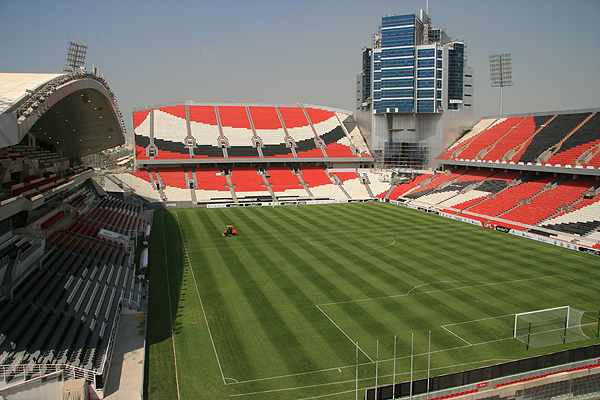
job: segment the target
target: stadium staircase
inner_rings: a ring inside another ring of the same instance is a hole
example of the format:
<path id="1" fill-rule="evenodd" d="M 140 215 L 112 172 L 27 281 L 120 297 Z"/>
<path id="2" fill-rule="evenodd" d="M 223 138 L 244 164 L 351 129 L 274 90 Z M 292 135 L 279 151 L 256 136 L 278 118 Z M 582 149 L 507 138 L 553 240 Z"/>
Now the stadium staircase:
<path id="1" fill-rule="evenodd" d="M 536 162 L 540 163 L 541 162 L 547 162 L 554 155 L 560 151 L 563 145 L 567 142 L 569 138 L 575 134 L 580 128 L 594 116 L 594 113 L 588 115 L 571 130 L 559 140 L 556 144 L 552 146 L 547 150 L 542 153 L 537 159 Z M 566 145 L 564 149 L 568 148 Z"/>
<path id="2" fill-rule="evenodd" d="M 227 172 L 224 172 L 227 183 L 227 187 L 228 187 L 232 198 L 234 202 L 238 202 L 237 196 L 235 191 L 234 189 L 234 185 L 231 179 L 231 178 Z"/>

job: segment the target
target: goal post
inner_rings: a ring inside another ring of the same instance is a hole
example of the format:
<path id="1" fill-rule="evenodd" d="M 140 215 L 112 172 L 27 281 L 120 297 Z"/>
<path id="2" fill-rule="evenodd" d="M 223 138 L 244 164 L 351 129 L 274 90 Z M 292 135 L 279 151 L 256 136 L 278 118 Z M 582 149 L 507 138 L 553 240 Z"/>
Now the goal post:
<path id="1" fill-rule="evenodd" d="M 534 329 L 539 326 L 543 328 L 544 325 L 551 325 L 559 320 L 562 322 L 562 328 L 565 324 L 564 322 L 566 317 L 566 323 L 568 327 L 570 312 L 570 306 L 561 306 L 563 307 L 558 307 L 515 314 L 515 322 L 513 334 L 513 337 L 517 338 L 519 336 L 527 335 L 529 329 L 532 325 Z"/>
<path id="2" fill-rule="evenodd" d="M 581 328 L 581 320 L 584 313 L 569 306 L 558 307 L 515 314 L 515 322 L 514 326 L 513 337 L 523 342 L 529 347 L 542 347 L 587 339 Z"/>

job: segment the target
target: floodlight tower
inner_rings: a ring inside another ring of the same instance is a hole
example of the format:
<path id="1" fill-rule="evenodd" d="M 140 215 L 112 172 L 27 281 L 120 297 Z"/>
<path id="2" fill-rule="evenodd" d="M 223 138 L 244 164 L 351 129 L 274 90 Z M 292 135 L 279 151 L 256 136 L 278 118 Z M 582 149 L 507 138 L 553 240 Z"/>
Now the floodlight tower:
<path id="1" fill-rule="evenodd" d="M 504 86 L 512 86 L 512 76 L 511 57 L 511 53 L 503 53 L 489 56 L 491 87 L 500 87 L 500 116 L 502 116 L 503 110 L 503 100 L 502 95 Z"/>
<path id="2" fill-rule="evenodd" d="M 85 61 L 86 54 L 88 46 L 81 43 L 69 42 L 69 46 L 67 54 L 66 63 L 65 67 L 63 69 L 64 72 L 74 72 L 79 69 L 84 65 Z"/>

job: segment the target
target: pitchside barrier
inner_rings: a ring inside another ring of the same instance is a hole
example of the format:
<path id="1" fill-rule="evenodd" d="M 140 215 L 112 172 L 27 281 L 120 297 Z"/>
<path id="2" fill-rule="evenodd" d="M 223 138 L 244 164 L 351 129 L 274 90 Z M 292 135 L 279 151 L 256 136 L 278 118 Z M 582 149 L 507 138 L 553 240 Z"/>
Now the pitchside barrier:
<path id="1" fill-rule="evenodd" d="M 583 245 L 569 242 L 533 233 L 507 227 L 498 224 L 490 223 L 483 224 L 482 221 L 448 213 L 434 209 L 389 199 L 388 202 L 392 204 L 401 206 L 441 216 L 463 222 L 514 235 L 519 236 L 557 246 L 594 255 L 600 256 L 600 250 Z"/>
<path id="2" fill-rule="evenodd" d="M 522 359 L 456 373 L 438 376 L 429 378 L 429 393 L 428 389 L 428 378 L 406 382 L 377 387 L 377 398 L 374 388 L 367 389 L 365 393 L 365 400 L 383 400 L 411 396 L 411 382 L 413 400 L 441 398 L 448 398 L 476 393 L 481 397 L 483 392 L 526 381 L 545 378 L 559 373 L 589 370 L 590 371 L 600 369 L 600 344 L 561 351 L 555 353 Z M 494 396 L 494 392 L 490 392 L 489 396 Z"/>

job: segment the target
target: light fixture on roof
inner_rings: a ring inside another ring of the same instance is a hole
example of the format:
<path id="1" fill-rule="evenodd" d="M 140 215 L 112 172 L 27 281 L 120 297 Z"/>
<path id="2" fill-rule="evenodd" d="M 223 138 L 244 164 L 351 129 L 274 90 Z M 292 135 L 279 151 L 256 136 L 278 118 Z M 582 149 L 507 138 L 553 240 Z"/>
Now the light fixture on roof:
<path id="1" fill-rule="evenodd" d="M 81 43 L 69 42 L 69 46 L 67 54 L 66 63 L 65 67 L 63 69 L 64 72 L 74 72 L 82 69 L 85 62 L 85 59 L 88 46 Z"/>
<path id="2" fill-rule="evenodd" d="M 503 110 L 503 86 L 513 86 L 512 79 L 511 53 L 505 53 L 501 54 L 489 55 L 490 77 L 492 87 L 500 87 L 500 116 L 502 116 Z"/>

